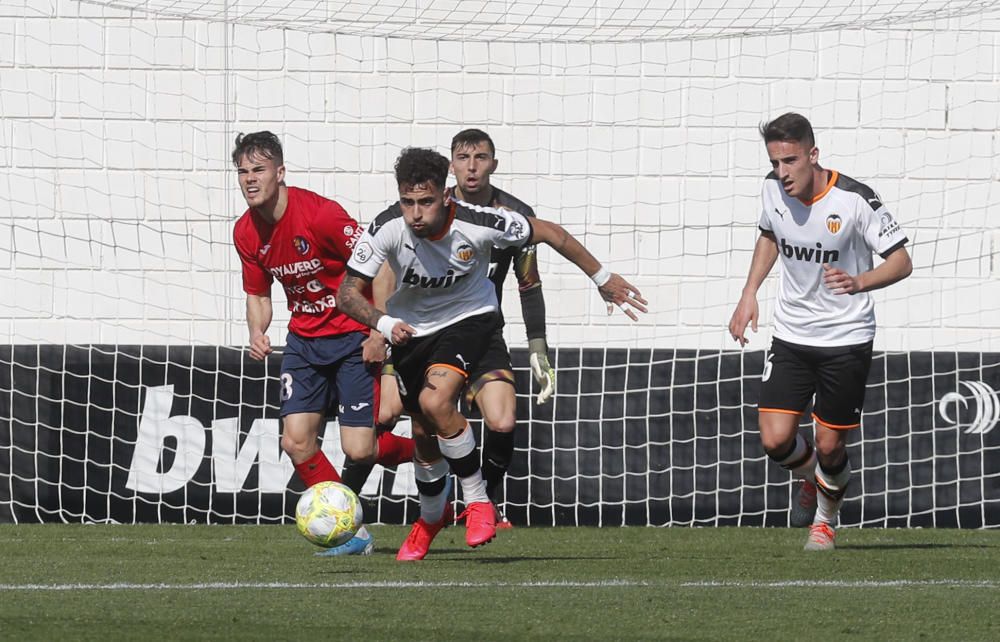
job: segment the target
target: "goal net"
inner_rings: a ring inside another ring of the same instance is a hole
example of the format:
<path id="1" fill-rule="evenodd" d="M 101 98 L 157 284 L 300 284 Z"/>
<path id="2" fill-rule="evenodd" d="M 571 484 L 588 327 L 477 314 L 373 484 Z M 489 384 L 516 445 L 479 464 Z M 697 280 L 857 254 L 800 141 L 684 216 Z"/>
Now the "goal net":
<path id="1" fill-rule="evenodd" d="M 0 286 L 5 340 L 0 347 L 0 521 L 286 522 L 301 487 L 279 446 L 277 360 L 249 361 L 239 263 L 230 239 L 235 218 L 245 209 L 228 156 L 236 133 L 270 129 L 284 142 L 289 183 L 332 197 L 365 224 L 396 198 L 391 166 L 401 148 L 413 145 L 446 150 L 451 137 L 466 126 L 486 129 L 496 141 L 499 167 L 493 181 L 579 237 L 608 267 L 633 281 L 651 304 L 637 324 L 606 313 L 590 281 L 547 247 L 539 251 L 558 394 L 547 405 L 535 405 L 514 278 L 503 302 L 519 393 L 516 455 L 505 486 L 505 511 L 516 524 L 786 525 L 795 487 L 763 454 L 756 430 L 756 404 L 776 285 L 773 276 L 760 291 L 762 326 L 745 350 L 736 350 L 725 329 L 744 282 L 755 241 L 761 181 L 770 168 L 756 127 L 779 113 L 798 110 L 816 126 L 821 163 L 873 186 L 906 230 L 915 267 L 911 278 L 875 294 L 879 328 L 862 429 L 850 433 L 849 454 L 855 473 L 842 514 L 844 525 L 996 527 L 1000 520 L 1000 287 L 994 214 L 1000 202 L 996 133 L 1000 120 L 1000 12 L 992 1 L 714 1 L 552 0 L 403 0 L 346 2 L 231 0 L 0 1 Z M 416 518 L 412 469 L 373 472 L 364 492 L 378 499 L 378 520 L 395 523 Z M 283 346 L 288 315 L 278 287 L 270 341 Z M 337 430 L 331 422 L 322 447 L 340 464 Z"/>

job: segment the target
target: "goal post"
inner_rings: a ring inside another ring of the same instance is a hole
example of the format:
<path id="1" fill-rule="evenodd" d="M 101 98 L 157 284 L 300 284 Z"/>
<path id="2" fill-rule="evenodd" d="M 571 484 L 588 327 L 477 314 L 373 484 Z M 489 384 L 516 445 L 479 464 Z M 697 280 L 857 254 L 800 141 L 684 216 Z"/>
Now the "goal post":
<path id="1" fill-rule="evenodd" d="M 627 525 L 786 525 L 794 486 L 763 454 L 756 429 L 756 404 L 776 285 L 772 277 L 760 291 L 762 328 L 741 353 L 724 331 L 745 279 L 757 231 L 761 179 L 770 170 L 757 127 L 776 114 L 798 110 L 813 121 L 822 164 L 873 186 L 906 230 L 915 271 L 909 279 L 874 294 L 879 328 L 862 429 L 851 433 L 849 451 L 855 473 L 841 517 L 844 525 L 995 527 L 1000 523 L 1000 236 L 991 217 L 1000 203 L 995 135 L 1000 124 L 1000 10 L 980 1 L 796 1 L 642 2 L 597 0 L 324 2 L 240 0 L 0 0 L 0 213 L 0 288 L 6 340 L 0 346 L 0 521 L 285 522 L 301 489 L 278 445 L 277 357 L 262 365 L 247 359 L 244 302 L 231 228 L 244 207 L 229 158 L 236 133 L 270 129 L 284 142 L 288 182 L 334 198 L 364 224 L 396 198 L 391 165 L 402 148 L 414 144 L 444 150 L 460 128 L 483 127 L 496 141 L 499 167 L 492 180 L 580 238 L 605 264 L 637 285 L 651 304 L 638 323 L 607 314 L 590 281 L 553 251 L 539 249 L 557 394 L 548 405 L 535 405 L 516 287 L 510 277 L 503 302 L 519 397 L 515 456 L 506 484 L 505 511 L 516 523 Z M 364 493 L 378 498 L 378 520 L 393 523 L 416 518 L 412 469 L 374 472 Z M 288 313 L 276 287 L 270 341 L 283 346 Z M 332 423 L 323 448 L 338 462 L 339 446 Z"/>

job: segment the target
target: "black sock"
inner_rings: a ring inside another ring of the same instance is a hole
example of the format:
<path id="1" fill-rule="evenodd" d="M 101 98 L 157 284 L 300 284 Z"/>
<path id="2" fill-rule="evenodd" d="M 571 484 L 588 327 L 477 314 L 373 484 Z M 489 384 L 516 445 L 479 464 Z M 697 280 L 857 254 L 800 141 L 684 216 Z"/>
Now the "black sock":
<path id="1" fill-rule="evenodd" d="M 358 463 L 349 458 L 346 458 L 341 474 L 341 479 L 342 483 L 350 488 L 359 498 L 364 509 L 365 515 L 365 522 L 367 523 L 370 515 L 374 518 L 373 505 L 361 498 L 361 491 L 375 465 L 374 463 Z"/>
<path id="2" fill-rule="evenodd" d="M 502 485 L 504 477 L 511 464 L 514 448 L 514 432 L 498 432 L 487 429 L 484 439 L 482 473 L 487 486 L 487 493 L 494 502 L 498 501 L 499 490 Z"/>

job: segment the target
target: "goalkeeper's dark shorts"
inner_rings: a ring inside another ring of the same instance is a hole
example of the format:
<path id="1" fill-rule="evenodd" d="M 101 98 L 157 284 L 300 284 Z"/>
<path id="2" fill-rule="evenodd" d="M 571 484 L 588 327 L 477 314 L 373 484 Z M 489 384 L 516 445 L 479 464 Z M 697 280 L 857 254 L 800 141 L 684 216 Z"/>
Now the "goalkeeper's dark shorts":
<path id="1" fill-rule="evenodd" d="M 464 395 L 465 402 L 471 407 L 477 395 L 484 385 L 493 381 L 502 381 L 514 386 L 514 375 L 508 347 L 504 341 L 502 325 L 494 331 L 484 354 L 470 373 Z"/>
<path id="2" fill-rule="evenodd" d="M 865 398 L 867 380 L 872 358 L 872 342 L 847 346 L 821 347 L 796 344 L 775 338 L 765 361 L 758 411 L 803 414 L 814 397 L 812 418 L 819 424 L 831 429 L 849 429 L 859 427 Z"/>

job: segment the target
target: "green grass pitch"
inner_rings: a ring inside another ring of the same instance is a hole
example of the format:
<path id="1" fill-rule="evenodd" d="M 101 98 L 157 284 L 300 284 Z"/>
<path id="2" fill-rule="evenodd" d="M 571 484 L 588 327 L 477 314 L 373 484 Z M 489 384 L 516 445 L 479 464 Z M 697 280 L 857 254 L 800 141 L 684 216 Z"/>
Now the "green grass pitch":
<path id="1" fill-rule="evenodd" d="M 0 530 L 0 640 L 101 639 L 363 640 L 740 639 L 857 639 L 1000 640 L 1000 531 L 841 529 L 837 550 L 829 553 L 804 553 L 805 529 L 695 528 L 520 528 L 501 532 L 493 543 L 475 551 L 464 546 L 462 526 L 443 530 L 425 561 L 399 564 L 393 557 L 407 530 L 398 526 L 376 526 L 377 550 L 370 558 L 318 558 L 291 526 L 193 526 L 1 525 Z"/>

